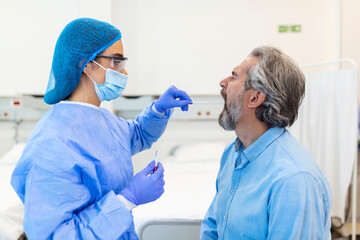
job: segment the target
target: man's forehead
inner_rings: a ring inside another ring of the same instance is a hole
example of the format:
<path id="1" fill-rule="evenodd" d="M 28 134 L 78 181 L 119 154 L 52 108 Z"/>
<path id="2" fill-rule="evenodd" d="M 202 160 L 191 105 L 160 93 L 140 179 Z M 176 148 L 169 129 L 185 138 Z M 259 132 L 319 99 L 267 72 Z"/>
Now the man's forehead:
<path id="1" fill-rule="evenodd" d="M 233 74 L 239 74 L 240 72 L 244 72 L 246 73 L 249 69 L 257 64 L 260 60 L 260 58 L 256 57 L 249 57 L 245 59 L 240 65 L 236 66 L 233 70 Z"/>

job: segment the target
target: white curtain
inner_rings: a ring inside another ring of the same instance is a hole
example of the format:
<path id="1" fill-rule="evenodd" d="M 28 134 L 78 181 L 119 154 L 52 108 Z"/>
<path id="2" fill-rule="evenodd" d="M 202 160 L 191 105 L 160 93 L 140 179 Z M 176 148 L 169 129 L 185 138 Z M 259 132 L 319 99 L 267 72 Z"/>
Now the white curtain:
<path id="1" fill-rule="evenodd" d="M 331 212 L 331 216 L 336 216 L 344 220 L 344 213 L 347 190 L 351 181 L 353 164 L 355 159 L 357 159 L 357 138 L 358 130 L 357 123 L 358 119 L 357 110 L 357 72 L 354 68 L 350 70 L 344 70 L 311 74 L 306 76 L 306 86 L 305 97 L 299 111 L 298 119 L 289 130 L 311 153 L 329 181 L 333 192 L 333 203 Z"/>

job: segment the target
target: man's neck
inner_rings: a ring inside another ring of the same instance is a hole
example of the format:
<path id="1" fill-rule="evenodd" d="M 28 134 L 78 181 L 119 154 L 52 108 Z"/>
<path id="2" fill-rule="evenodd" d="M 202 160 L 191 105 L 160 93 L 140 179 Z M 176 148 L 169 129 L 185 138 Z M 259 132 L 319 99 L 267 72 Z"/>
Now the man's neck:
<path id="1" fill-rule="evenodd" d="M 242 143 L 245 149 L 248 147 L 264 134 L 269 128 L 266 124 L 256 119 L 257 120 L 249 120 L 245 122 L 241 122 L 241 121 L 238 122 L 236 127 L 235 132 L 237 136 Z"/>

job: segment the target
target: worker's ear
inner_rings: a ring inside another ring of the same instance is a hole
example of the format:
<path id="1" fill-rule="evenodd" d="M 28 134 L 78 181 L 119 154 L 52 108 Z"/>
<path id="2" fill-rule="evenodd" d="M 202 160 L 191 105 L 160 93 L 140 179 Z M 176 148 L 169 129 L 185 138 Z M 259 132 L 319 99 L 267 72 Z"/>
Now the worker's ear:
<path id="1" fill-rule="evenodd" d="M 83 71 L 83 72 L 88 74 L 89 72 L 90 65 L 89 67 L 90 62 L 89 64 L 88 62 Z"/>
<path id="2" fill-rule="evenodd" d="M 266 96 L 263 92 L 254 90 L 255 89 L 251 89 L 248 91 L 250 91 L 248 104 L 248 108 L 252 109 L 256 109 L 265 101 L 266 97 Z"/>

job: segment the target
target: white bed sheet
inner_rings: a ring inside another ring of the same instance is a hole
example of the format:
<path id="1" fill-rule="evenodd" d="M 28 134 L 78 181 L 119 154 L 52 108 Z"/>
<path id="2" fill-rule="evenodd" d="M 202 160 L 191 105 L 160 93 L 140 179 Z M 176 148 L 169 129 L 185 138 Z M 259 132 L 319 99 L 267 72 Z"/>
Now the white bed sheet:
<path id="1" fill-rule="evenodd" d="M 16 163 L 20 157 L 24 148 L 25 144 L 16 145 L 7 153 L 0 159 L 0 240 L 12 240 L 16 239 L 20 236 L 23 231 L 23 218 L 24 210 L 23 205 L 21 201 L 13 189 L 10 183 L 11 179 L 11 175 L 15 167 Z"/>
<path id="2" fill-rule="evenodd" d="M 10 184 L 11 175 L 15 166 L 16 165 L 0 165 L 0 201 L 0 240 L 12 240 L 16 239 L 20 236 L 23 231 L 22 223 L 23 221 L 23 213 L 24 209 L 22 203 Z"/>
<path id="3" fill-rule="evenodd" d="M 159 220 L 202 220 L 207 210 L 211 203 L 216 191 L 215 185 L 217 173 L 220 165 L 220 159 L 217 161 L 188 162 L 171 162 L 165 161 L 164 165 L 165 173 L 164 177 L 165 181 L 165 192 L 157 201 L 147 204 L 139 206 L 133 210 L 135 228 L 138 234 L 147 222 Z"/>

